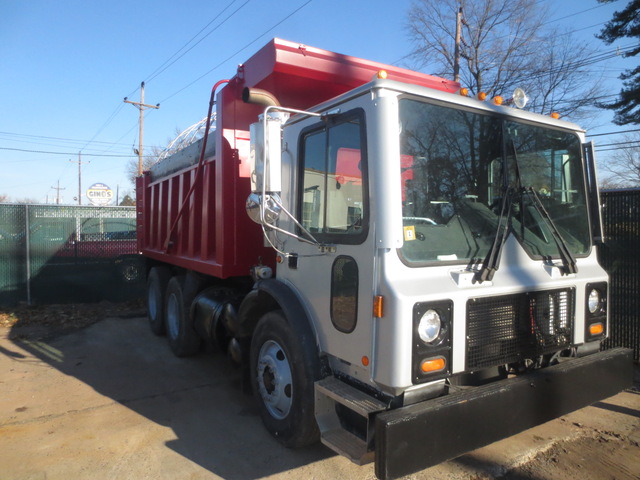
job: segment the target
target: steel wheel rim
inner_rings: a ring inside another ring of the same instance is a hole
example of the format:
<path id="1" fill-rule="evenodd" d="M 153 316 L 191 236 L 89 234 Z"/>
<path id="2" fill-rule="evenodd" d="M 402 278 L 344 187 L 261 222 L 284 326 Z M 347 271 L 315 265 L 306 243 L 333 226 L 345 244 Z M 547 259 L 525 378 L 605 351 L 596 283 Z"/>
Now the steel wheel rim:
<path id="1" fill-rule="evenodd" d="M 258 389 L 263 403 L 271 416 L 279 420 L 286 418 L 290 411 L 292 404 L 293 392 L 291 367 L 285 352 L 283 348 L 276 342 L 272 340 L 269 340 L 262 345 L 259 353 L 256 373 Z"/>

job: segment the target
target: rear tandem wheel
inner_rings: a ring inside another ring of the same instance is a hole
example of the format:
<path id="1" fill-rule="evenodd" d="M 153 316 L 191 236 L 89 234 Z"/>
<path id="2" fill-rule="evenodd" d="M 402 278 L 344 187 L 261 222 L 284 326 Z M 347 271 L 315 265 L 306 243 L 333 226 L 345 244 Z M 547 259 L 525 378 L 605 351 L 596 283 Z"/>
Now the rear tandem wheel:
<path id="1" fill-rule="evenodd" d="M 191 299 L 185 298 L 184 289 L 185 277 L 182 275 L 177 275 L 170 279 L 167 286 L 165 302 L 165 327 L 169 344 L 174 354 L 179 357 L 184 357 L 194 355 L 199 351 L 201 343 L 201 338 L 193 328 L 190 322 L 189 313 L 190 311 Z"/>

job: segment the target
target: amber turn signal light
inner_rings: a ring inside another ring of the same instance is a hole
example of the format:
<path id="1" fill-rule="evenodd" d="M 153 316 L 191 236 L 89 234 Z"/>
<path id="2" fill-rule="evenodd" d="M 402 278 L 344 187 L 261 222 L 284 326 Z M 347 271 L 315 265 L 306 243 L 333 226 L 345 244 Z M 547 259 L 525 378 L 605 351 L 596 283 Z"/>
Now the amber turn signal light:
<path id="1" fill-rule="evenodd" d="M 421 368 L 422 373 L 430 373 L 439 371 L 444 370 L 446 366 L 446 360 L 442 357 L 438 357 L 436 358 L 432 358 L 423 360 L 420 365 L 420 370 Z"/>
<path id="2" fill-rule="evenodd" d="M 603 334 L 604 330 L 604 324 L 602 323 L 594 323 L 589 326 L 589 332 L 591 336 L 598 336 Z"/>

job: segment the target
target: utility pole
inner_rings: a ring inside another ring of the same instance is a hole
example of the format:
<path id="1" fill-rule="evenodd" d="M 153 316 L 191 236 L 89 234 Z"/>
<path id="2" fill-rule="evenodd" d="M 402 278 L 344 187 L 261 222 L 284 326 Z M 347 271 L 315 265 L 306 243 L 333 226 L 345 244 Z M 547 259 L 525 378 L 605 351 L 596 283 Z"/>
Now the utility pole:
<path id="1" fill-rule="evenodd" d="M 51 188 L 56 190 L 57 191 L 56 196 L 56 204 L 59 205 L 60 201 L 60 190 L 63 190 L 67 188 L 63 187 L 59 187 L 59 185 L 60 181 L 58 179 L 57 183 L 57 187 L 52 186 Z"/>
<path id="2" fill-rule="evenodd" d="M 81 205 L 81 198 L 82 194 L 81 183 L 81 166 L 84 162 L 86 164 L 91 162 L 87 161 L 83 162 L 81 158 L 81 152 L 78 152 L 78 159 L 77 161 L 73 160 L 68 160 L 73 163 L 78 163 L 78 205 Z"/>
<path id="3" fill-rule="evenodd" d="M 139 138 L 138 161 L 138 176 L 142 175 L 143 167 L 143 144 L 144 122 L 144 110 L 147 108 L 151 108 L 158 109 L 160 106 L 160 104 L 153 105 L 145 104 L 144 101 L 144 93 L 145 83 L 141 81 L 141 93 L 140 102 L 136 102 L 130 101 L 125 96 L 124 101 L 125 103 L 129 103 L 135 106 L 139 109 L 140 114 L 139 121 Z"/>
<path id="4" fill-rule="evenodd" d="M 460 79 L 460 51 L 461 37 L 462 15 L 462 7 L 459 7 L 456 17 L 456 29 L 455 38 L 454 61 L 454 81 L 459 83 Z"/>

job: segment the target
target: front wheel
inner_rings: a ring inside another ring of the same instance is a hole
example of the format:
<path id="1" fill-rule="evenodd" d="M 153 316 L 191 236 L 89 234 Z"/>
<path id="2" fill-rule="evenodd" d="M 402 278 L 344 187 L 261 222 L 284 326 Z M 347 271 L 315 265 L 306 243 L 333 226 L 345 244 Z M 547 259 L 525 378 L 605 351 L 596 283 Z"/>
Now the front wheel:
<path id="1" fill-rule="evenodd" d="M 266 314 L 261 318 L 254 332 L 251 344 L 251 375 L 253 391 L 259 402 L 261 417 L 266 429 L 285 446 L 295 448 L 318 442 L 319 433 L 314 414 L 314 382 L 318 377 L 318 363 L 314 346 L 303 346 L 304 340 L 297 338 L 281 311 L 274 311 Z"/>

